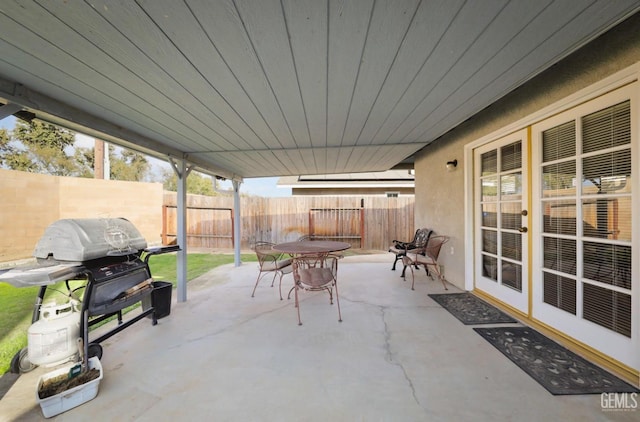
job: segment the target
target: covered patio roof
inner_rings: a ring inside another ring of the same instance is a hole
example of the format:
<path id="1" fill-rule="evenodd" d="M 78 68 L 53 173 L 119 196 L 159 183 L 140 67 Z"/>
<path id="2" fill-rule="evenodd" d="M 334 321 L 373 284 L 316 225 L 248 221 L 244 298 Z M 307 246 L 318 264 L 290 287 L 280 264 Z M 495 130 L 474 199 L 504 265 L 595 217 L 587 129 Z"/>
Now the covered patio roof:
<path id="1" fill-rule="evenodd" d="M 204 172 L 235 180 L 252 177 L 382 171 L 411 162 L 414 153 L 640 9 L 636 0 L 446 1 L 395 0 L 391 1 L 359 0 L 341 1 L 237 0 L 37 1 L 4 1 L 0 3 L 0 104 L 0 117 L 12 114 L 39 118 L 158 157 L 182 159 Z"/>

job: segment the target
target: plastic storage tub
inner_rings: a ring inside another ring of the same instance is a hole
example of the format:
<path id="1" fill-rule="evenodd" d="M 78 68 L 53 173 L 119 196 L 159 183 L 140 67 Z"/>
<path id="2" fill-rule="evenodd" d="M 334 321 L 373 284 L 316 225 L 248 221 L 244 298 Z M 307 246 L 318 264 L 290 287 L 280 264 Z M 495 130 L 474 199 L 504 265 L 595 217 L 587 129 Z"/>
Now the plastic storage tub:
<path id="1" fill-rule="evenodd" d="M 97 357 L 91 357 L 88 362 L 89 369 L 98 369 L 100 374 L 98 378 L 53 396 L 44 399 L 40 399 L 38 392 L 42 383 L 47 380 L 69 372 L 70 368 L 76 364 L 71 364 L 43 375 L 39 379 L 36 390 L 36 399 L 40 406 L 45 418 L 49 418 L 71 409 L 95 398 L 98 392 L 99 384 L 103 377 L 103 372 L 101 364 Z"/>

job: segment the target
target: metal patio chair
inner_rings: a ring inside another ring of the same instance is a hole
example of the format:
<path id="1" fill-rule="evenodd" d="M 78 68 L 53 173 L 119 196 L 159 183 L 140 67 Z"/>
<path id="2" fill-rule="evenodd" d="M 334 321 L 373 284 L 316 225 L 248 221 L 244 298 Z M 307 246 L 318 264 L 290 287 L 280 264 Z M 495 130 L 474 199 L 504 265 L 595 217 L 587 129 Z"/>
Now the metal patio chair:
<path id="1" fill-rule="evenodd" d="M 427 273 L 433 280 L 433 274 L 435 273 L 442 283 L 445 290 L 449 290 L 444 282 L 446 281 L 441 271 L 440 265 L 438 263 L 438 258 L 443 244 L 447 243 L 450 237 L 444 236 L 434 236 L 429 239 L 427 246 L 421 249 L 412 251 L 403 256 L 402 259 L 406 269 L 407 265 L 411 269 L 412 279 L 412 290 L 416 290 L 414 288 L 415 279 L 413 267 L 424 266 L 427 271 Z"/>
<path id="2" fill-rule="evenodd" d="M 283 276 L 292 272 L 292 258 L 283 258 L 283 254 L 272 249 L 274 243 L 261 241 L 255 243 L 254 250 L 258 259 L 259 267 L 259 272 L 251 297 L 254 297 L 257 286 L 261 278 L 268 273 L 273 273 L 273 277 L 271 287 L 273 287 L 276 277 L 279 276 L 279 288 L 280 300 L 283 300 L 282 295 L 281 286 Z"/>
<path id="3" fill-rule="evenodd" d="M 416 230 L 413 240 L 407 242 L 396 240 L 392 240 L 393 244 L 388 251 L 395 254 L 395 259 L 391 270 L 395 270 L 397 262 L 409 253 L 421 252 L 428 242 L 434 231 L 425 227 L 420 229 Z M 405 278 L 406 266 L 405 264 L 401 277 Z"/>
<path id="4" fill-rule="evenodd" d="M 330 304 L 333 305 L 333 292 L 335 288 L 335 296 L 338 309 L 339 322 L 342 322 L 337 283 L 338 257 L 324 254 L 304 254 L 294 258 L 292 266 L 293 266 L 294 287 L 295 307 L 297 308 L 298 322 L 301 326 L 299 290 L 312 291 L 319 291 L 326 290 L 329 294 Z"/>

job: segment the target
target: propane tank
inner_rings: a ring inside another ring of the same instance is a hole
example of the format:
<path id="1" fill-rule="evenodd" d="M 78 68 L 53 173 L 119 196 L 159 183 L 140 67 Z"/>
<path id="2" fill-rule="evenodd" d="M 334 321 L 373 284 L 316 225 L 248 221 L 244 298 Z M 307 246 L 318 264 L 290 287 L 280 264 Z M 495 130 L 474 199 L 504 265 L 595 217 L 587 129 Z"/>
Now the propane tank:
<path id="1" fill-rule="evenodd" d="M 58 304 L 54 302 L 43 304 L 40 309 L 39 319 L 28 328 L 28 353 L 29 361 L 37 365 L 56 365 L 64 362 L 75 356 L 77 352 L 77 341 L 80 331 L 80 320 L 75 301 L 71 301 L 63 304 Z"/>

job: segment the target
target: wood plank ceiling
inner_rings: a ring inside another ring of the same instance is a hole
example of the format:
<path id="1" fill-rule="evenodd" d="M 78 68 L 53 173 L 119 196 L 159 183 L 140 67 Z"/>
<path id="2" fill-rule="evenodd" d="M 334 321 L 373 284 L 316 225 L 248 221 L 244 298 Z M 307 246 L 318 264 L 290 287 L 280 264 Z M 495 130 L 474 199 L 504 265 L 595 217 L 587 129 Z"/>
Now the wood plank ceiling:
<path id="1" fill-rule="evenodd" d="M 493 0 L 303 0 L 67 0 L 11 1 L 0 1 L 0 101 L 33 112 L 38 117 L 155 155 L 184 158 L 205 171 L 229 178 L 382 171 L 392 167 L 639 9 L 638 0 L 521 0 L 515 1 Z"/>

